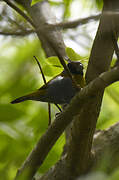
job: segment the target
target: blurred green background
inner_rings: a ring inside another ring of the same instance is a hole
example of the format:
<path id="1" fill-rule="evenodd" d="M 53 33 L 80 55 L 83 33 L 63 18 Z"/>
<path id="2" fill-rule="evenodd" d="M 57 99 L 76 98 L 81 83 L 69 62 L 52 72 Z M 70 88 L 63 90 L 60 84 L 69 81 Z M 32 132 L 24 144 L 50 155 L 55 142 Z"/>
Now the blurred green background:
<path id="1" fill-rule="evenodd" d="M 24 95 L 38 88 L 43 85 L 43 81 L 37 65 L 33 58 L 34 54 L 40 61 L 47 79 L 48 80 L 63 70 L 55 67 L 49 62 L 51 61 L 46 59 L 45 54 L 37 37 L 34 33 L 28 34 L 30 35 L 22 36 L 0 35 L 0 179 L 7 180 L 12 180 L 16 172 L 41 136 L 48 128 L 48 118 L 47 103 L 29 101 L 14 105 L 10 104 L 10 102 L 17 97 Z M 88 63 L 88 59 L 96 30 L 98 26 L 98 22 L 92 22 L 75 29 L 63 31 L 63 35 L 66 45 L 73 49 L 67 49 L 69 56 L 72 56 L 77 59 L 77 56 L 81 60 L 85 67 L 85 72 Z M 66 0 L 62 1 L 50 1 L 51 7 L 56 13 L 58 20 L 67 20 L 85 17 L 95 13 L 99 13 L 102 7 L 102 1 L 84 1 L 80 2 L 75 0 Z M 117 122 L 119 115 L 119 83 L 117 82 L 106 89 L 104 97 L 101 111 L 97 126 L 97 129 L 104 129 Z M 9 17 L 20 25 L 30 29 L 29 25 L 17 14 L 1 2 L 0 5 L 1 10 L 0 13 L 0 23 L 1 31 L 6 32 L 12 32 L 12 29 L 19 33 L 19 26 L 10 20 Z M 59 159 L 63 146 L 65 142 L 64 135 L 62 135 L 49 154 L 39 171 L 40 174 L 44 173 L 50 167 Z M 117 168 L 110 178 L 113 179 L 119 177 L 119 172 Z M 54 119 L 56 111 L 58 112 L 54 105 L 52 105 L 52 120 Z M 75 9 L 78 5 L 78 10 Z"/>

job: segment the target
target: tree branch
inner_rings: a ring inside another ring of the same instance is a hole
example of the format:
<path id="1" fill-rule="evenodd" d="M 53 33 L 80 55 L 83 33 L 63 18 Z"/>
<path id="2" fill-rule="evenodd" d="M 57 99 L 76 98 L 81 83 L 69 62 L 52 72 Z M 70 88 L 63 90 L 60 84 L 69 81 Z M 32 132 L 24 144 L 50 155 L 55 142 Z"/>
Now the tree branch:
<path id="1" fill-rule="evenodd" d="M 119 167 L 119 142 L 118 144 L 119 136 L 119 122 L 117 123 L 105 130 L 99 132 L 95 134 L 93 142 L 92 151 L 94 154 L 94 160 L 92 164 L 92 170 L 94 171 L 102 165 L 101 162 L 105 162 L 106 169 L 104 170 L 108 171 L 107 173 L 111 174 L 112 171 L 118 167 Z M 108 156 L 108 159 L 105 158 Z"/>
<path id="2" fill-rule="evenodd" d="M 87 104 L 87 100 L 90 101 L 93 96 L 99 92 L 105 89 L 106 87 L 114 82 L 119 80 L 119 67 L 115 67 L 115 68 L 111 70 L 108 72 L 103 73 L 97 78 L 90 83 L 89 84 L 89 85 L 83 88 L 72 100 L 70 104 L 65 110 L 65 111 L 60 114 L 51 125 L 46 132 L 40 139 L 36 146 L 30 154 L 27 159 L 22 166 L 18 173 L 17 172 L 16 180 L 22 175 L 22 177 L 24 173 L 26 176 L 26 172 L 28 172 L 26 179 L 31 179 L 34 175 L 43 162 L 47 155 L 50 150 L 62 133 L 65 129 L 67 125 L 71 122 L 74 116 L 78 115 L 81 108 L 86 102 Z"/>
<path id="3" fill-rule="evenodd" d="M 16 32 L 12 31 L 14 32 L 6 32 L 2 31 L 1 30 L 0 35 L 9 36 L 24 36 L 28 35 L 32 33 L 34 33 L 34 31 L 32 30 L 25 30 L 27 31 L 22 31 L 18 32 L 14 31 Z"/>
<path id="4" fill-rule="evenodd" d="M 104 73 L 100 78 L 97 78 L 95 83 L 90 84 L 82 90 L 80 92 L 72 101 L 72 102 L 62 114 L 56 118 L 56 119 L 38 143 L 35 148 L 29 156 L 28 158 L 17 175 L 16 180 L 20 177 L 28 172 L 27 177 L 28 179 L 32 177 L 40 166 L 50 150 L 67 125 L 72 121 L 73 117 L 80 113 L 80 121 L 75 123 L 72 132 L 72 140 L 70 143 L 69 149 L 72 150 L 72 146 L 74 147 L 72 143 L 78 144 L 78 147 L 75 146 L 75 151 L 72 151 L 69 154 L 70 157 L 76 156 L 73 158 L 71 158 L 71 162 L 67 161 L 69 164 L 67 165 L 74 165 L 74 161 L 71 164 L 72 160 L 76 160 L 75 166 L 80 168 L 80 173 L 84 172 L 87 167 L 84 167 L 84 163 L 81 162 L 85 162 L 86 166 L 87 166 L 89 158 L 93 135 L 94 133 L 98 115 L 99 115 L 100 107 L 104 88 L 108 85 L 109 82 L 105 81 L 105 77 Z M 108 69 L 110 64 L 114 49 L 113 47 L 112 40 L 110 37 L 111 28 L 110 27 L 110 17 L 101 17 L 101 23 L 99 27 L 98 33 L 95 40 L 90 59 L 87 74 L 87 82 L 89 82 L 93 79 L 97 77 L 100 73 Z M 42 42 L 44 48 L 47 53 L 47 56 L 53 55 L 55 54 L 53 48 L 49 46 L 46 38 L 42 37 L 42 34 L 45 33 L 50 38 L 50 42 L 53 42 L 53 47 L 56 47 L 61 56 L 61 57 L 65 57 L 65 48 L 60 32 L 55 29 L 51 31 L 47 28 L 47 25 L 52 18 L 52 16 L 49 16 L 49 20 L 46 16 L 46 9 L 48 10 L 49 7 L 46 1 L 42 3 L 37 3 L 32 8 L 29 4 L 25 6 L 27 10 L 32 18 L 37 30 L 38 37 Z M 107 80 L 111 83 L 119 78 L 115 78 L 118 74 L 119 69 L 117 68 L 106 73 L 111 73 L 111 76 L 107 76 Z M 111 4 L 111 7 L 113 7 L 113 2 L 110 0 L 104 2 Z M 77 159 L 74 158 L 79 156 L 83 160 Z M 77 165 L 77 161 L 80 162 L 80 166 Z M 114 5 L 117 9 L 118 2 L 115 6 L 115 2 Z M 87 117 L 89 118 L 87 122 Z M 75 152 L 77 153 L 71 153 Z"/>
<path id="5" fill-rule="evenodd" d="M 89 172 L 90 174 L 93 170 L 94 172 L 98 169 L 99 171 L 99 169 L 102 164 L 103 161 L 105 163 L 108 172 L 107 173 L 109 174 L 116 168 L 118 168 L 119 164 L 119 142 L 118 144 L 119 136 L 119 123 L 116 123 L 116 124 L 105 130 L 100 131 L 94 135 L 93 140 L 92 150 L 93 154 L 92 159 L 92 163 L 89 170 L 90 170 Z M 46 173 L 41 177 L 36 178 L 36 180 L 58 180 L 62 178 L 66 180 L 79 179 L 77 178 L 72 178 L 69 170 L 67 165 L 66 164 L 66 156 L 61 158 L 60 161 L 55 164 L 53 168 L 52 168 Z M 108 156 L 107 162 L 106 160 L 107 154 Z M 103 171 L 103 169 L 101 169 L 102 171 Z M 105 170 L 104 168 L 105 173 L 106 172 Z M 62 172 L 66 171 L 65 172 L 65 173 Z M 79 178 L 80 179 L 80 176 Z"/>
<path id="6" fill-rule="evenodd" d="M 86 18 L 82 18 L 81 20 L 81 18 L 73 21 L 65 22 L 58 23 L 54 24 L 49 24 L 51 23 L 48 24 L 50 28 L 59 27 L 60 28 L 67 29 L 72 28 L 76 28 L 78 26 L 83 25 L 87 23 L 92 20 L 96 20 L 94 21 L 98 20 L 99 20 L 99 19 L 101 15 L 102 14 L 97 14 L 99 15 L 93 15 Z"/>
<path id="7" fill-rule="evenodd" d="M 49 46 L 48 47 L 48 52 L 50 48 L 53 50 L 58 57 L 60 61 L 60 62 L 66 71 L 68 75 L 72 80 L 72 83 L 73 81 L 75 87 L 78 88 L 76 83 L 74 79 L 73 79 L 71 74 L 65 63 L 64 59 L 67 60 L 68 60 L 68 57 L 66 56 L 65 47 L 62 37 L 59 31 L 55 28 L 52 30 L 48 29 L 47 27 L 47 23 L 49 19 L 50 18 L 54 18 L 50 11 L 49 14 L 50 17 L 46 17 L 46 15 L 44 14 L 46 12 L 46 8 L 49 12 L 49 5 L 48 3 L 44 1 L 45 2 L 38 3 L 31 7 L 31 4 L 30 6 L 29 1 L 24 1 L 26 2 L 22 2 L 22 6 L 23 4 L 24 6 L 33 19 L 35 23 L 35 25 L 32 21 L 32 25 L 36 28 L 36 32 L 38 36 L 41 41 L 43 40 L 43 45 Z M 29 17 L 25 17 L 27 16 L 17 7 L 13 4 L 8 2 L 10 1 L 6 0 L 3 0 L 6 2 L 12 7 L 26 19 L 30 22 L 29 19 Z M 36 17 L 40 18 L 40 24 Z M 50 54 L 51 53 L 51 51 L 53 56 L 53 52 L 51 50 Z M 57 36 L 55 40 L 55 38 L 56 34 Z M 41 9 L 41 14 L 40 12 Z M 48 53 L 47 55 L 49 56 Z M 20 0 L 16 0 L 18 1 Z M 44 11 L 45 8 L 45 12 Z"/>
<path id="8" fill-rule="evenodd" d="M 99 15 L 93 15 L 85 18 L 81 18 L 76 20 L 64 22 L 56 23 L 57 24 L 52 24 L 48 23 L 48 28 L 52 28 L 57 27 L 64 29 L 76 28 L 77 27 L 81 25 L 83 25 L 89 23 L 92 19 L 92 21 L 96 21 L 100 19 L 101 15 L 102 14 L 97 14 Z M 106 15 L 110 15 L 108 16 L 112 15 L 110 16 L 115 15 L 119 15 L 119 12 L 108 11 L 104 13 L 103 12 L 103 16 L 105 14 Z"/>
<path id="9" fill-rule="evenodd" d="M 34 28 L 35 26 L 35 25 L 31 19 L 31 18 L 26 15 L 23 11 L 19 9 L 16 5 L 11 2 L 9 1 L 11 0 L 2 0 L 5 2 L 13 9 L 19 14 L 23 17 L 25 17 L 23 18 L 27 20 L 26 21 L 30 23 Z"/>
<path id="10" fill-rule="evenodd" d="M 28 1 L 22 1 L 22 4 L 32 19 L 33 23 L 34 23 L 36 28 L 36 32 L 40 41 L 41 41 L 43 47 L 45 51 L 47 56 L 49 57 L 50 56 L 56 55 L 56 54 L 45 38 L 44 39 L 43 33 L 47 35 L 47 36 L 57 49 L 61 56 L 65 59 L 67 56 L 65 51 L 65 47 L 63 39 L 61 33 L 57 28 L 51 29 L 51 30 L 47 28 L 49 26 L 47 25 L 50 21 L 52 24 L 56 23 L 56 19 L 54 15 L 52 13 L 50 9 L 49 3 L 46 1 L 39 2 L 32 6 L 31 6 L 29 2 L 31 0 L 26 0 Z M 17 0 L 17 2 L 21 3 L 21 0 Z"/>
<path id="11" fill-rule="evenodd" d="M 79 175 L 83 174 L 89 169 L 91 157 L 91 150 L 93 137 L 95 130 L 97 121 L 100 111 L 104 89 L 103 89 L 91 98 L 90 102 L 87 98 L 87 103 L 83 106 L 81 112 L 80 110 L 79 116 L 73 122 L 73 124 L 70 131 L 70 139 L 69 144 L 67 147 L 67 163 L 70 167 L 70 171 L 72 171 L 72 174 Z M 118 26 L 118 21 L 119 15 L 112 15 L 113 13 L 110 16 L 104 13 L 110 11 L 115 11 L 116 8 L 119 7 L 119 2 L 118 0 L 113 3 L 111 0 L 107 0 L 109 1 L 105 1 L 102 15 L 100 21 L 99 27 L 94 41 L 89 61 L 88 68 L 86 74 L 86 79 L 87 83 L 88 83 L 98 76 L 103 72 L 108 70 L 111 62 L 114 50 L 114 48 L 112 40 L 112 18 L 115 25 Z"/>

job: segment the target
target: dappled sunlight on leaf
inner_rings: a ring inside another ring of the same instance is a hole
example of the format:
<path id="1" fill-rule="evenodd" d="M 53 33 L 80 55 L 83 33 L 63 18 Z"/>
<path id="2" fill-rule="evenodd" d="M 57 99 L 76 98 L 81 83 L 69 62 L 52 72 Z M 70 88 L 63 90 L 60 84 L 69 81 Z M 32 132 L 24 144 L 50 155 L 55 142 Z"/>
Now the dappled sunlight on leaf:
<path id="1" fill-rule="evenodd" d="M 105 92 L 104 98 L 102 106 L 101 115 L 100 113 L 99 119 L 97 124 L 97 128 L 100 129 L 100 128 L 103 129 L 107 128 L 113 124 L 119 121 L 119 110 L 118 112 L 119 106 L 119 83 L 117 82 L 115 83 L 109 87 L 107 89 Z"/>
<path id="2" fill-rule="evenodd" d="M 35 101 L 28 101 L 17 104 L 10 104 L 11 101 L 18 97 L 23 96 L 34 91 L 35 90 L 40 88 L 44 83 L 38 66 L 33 57 L 36 56 L 40 62 L 42 68 L 47 81 L 51 79 L 63 71 L 62 65 L 60 63 L 58 58 L 54 56 L 46 58 L 46 56 L 41 44 L 36 35 L 37 34 L 33 33 L 24 37 L 8 36 L 0 37 L 1 46 L 0 49 L 0 179 L 7 180 L 13 180 L 18 169 L 39 140 L 40 137 L 45 133 L 48 128 L 48 107 L 47 103 Z M 66 30 L 68 29 L 63 30 L 64 35 L 67 34 L 67 37 L 64 36 L 64 41 L 68 41 L 70 47 L 66 47 L 67 56 L 73 61 L 80 61 L 84 66 L 84 72 L 86 72 L 90 51 L 94 36 L 94 31 L 97 27 L 97 21 L 93 25 L 85 24 L 82 28 L 81 26 L 74 29 Z M 119 83 L 115 83 L 106 89 L 100 116 L 97 125 L 97 129 L 104 129 L 119 121 Z M 73 4 L 82 4 L 82 12 L 78 11 L 79 15 L 75 19 L 79 18 L 84 10 L 90 10 L 90 14 L 101 9 L 103 1 L 98 0 L 90 1 L 83 0 L 83 2 L 70 0 L 59 0 L 61 1 L 49 0 L 50 4 L 54 9 L 57 5 L 56 12 L 61 16 L 60 20 L 68 20 L 73 17 L 72 14 L 72 5 L 76 8 Z M 63 147 L 65 143 L 65 136 L 63 133 L 48 155 L 45 161 L 38 172 L 42 174 L 58 161 L 63 150 Z M 12 20 L 18 20 L 18 28 L 21 24 L 27 30 L 32 28 L 23 18 L 15 12 L 11 12 L 10 7 L 7 15 L 11 15 Z M 51 118 L 53 123 L 56 113 L 59 112 L 55 106 L 51 105 L 52 109 Z M 108 180 L 115 180 L 119 175 L 119 170 L 114 172 Z M 106 177 L 104 180 L 107 180 L 107 174 L 99 173 L 99 177 Z M 17 24 L 13 25 L 5 22 L 10 29 L 14 28 Z M 43 0 L 32 0 L 32 4 L 40 2 Z M 4 23 L 4 19 L 0 14 L 0 18 Z M 116 59 L 113 59 L 112 66 L 114 65 Z M 90 175 L 95 179 L 95 174 Z M 80 55 L 85 53 L 84 57 Z M 77 52 L 81 52 L 80 54 L 76 53 L 77 48 Z M 82 49 L 84 49 L 84 53 L 82 53 Z"/>

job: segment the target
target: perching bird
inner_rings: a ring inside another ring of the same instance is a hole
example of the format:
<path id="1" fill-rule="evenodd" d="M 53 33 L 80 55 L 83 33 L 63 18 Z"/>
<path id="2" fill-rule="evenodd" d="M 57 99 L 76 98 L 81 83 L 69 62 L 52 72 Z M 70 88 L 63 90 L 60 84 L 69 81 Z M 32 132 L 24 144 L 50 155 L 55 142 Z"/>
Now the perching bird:
<path id="1" fill-rule="evenodd" d="M 52 79 L 45 84 L 47 85 L 44 85 L 39 89 L 32 93 L 18 98 L 11 102 L 12 104 L 19 103 L 23 101 L 30 100 L 40 101 L 45 102 L 57 104 L 68 104 L 72 98 L 79 90 L 80 89 L 76 88 L 72 82 L 72 80 L 68 76 L 65 70 L 60 73 L 60 74 L 56 76 Z M 80 88 L 83 87 L 85 82 L 83 76 L 83 64 L 78 61 L 72 61 L 67 64 L 67 66 L 69 69 L 70 73 L 71 73 L 73 78 L 77 84 Z"/>

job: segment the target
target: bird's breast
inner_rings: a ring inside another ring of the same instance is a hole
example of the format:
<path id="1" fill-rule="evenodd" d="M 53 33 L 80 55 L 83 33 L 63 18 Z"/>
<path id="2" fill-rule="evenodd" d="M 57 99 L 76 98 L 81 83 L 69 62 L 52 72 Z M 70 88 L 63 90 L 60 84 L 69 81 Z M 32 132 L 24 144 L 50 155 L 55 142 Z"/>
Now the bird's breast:
<path id="1" fill-rule="evenodd" d="M 55 102 L 56 104 L 60 104 L 69 103 L 71 99 L 75 94 L 76 93 L 76 89 L 72 86 L 72 82 L 70 78 L 69 77 L 65 77 L 59 76 L 60 77 L 55 77 L 57 78 L 49 82 L 51 83 L 48 84 L 47 95 L 48 96 L 49 96 L 51 101 L 54 103 Z"/>

